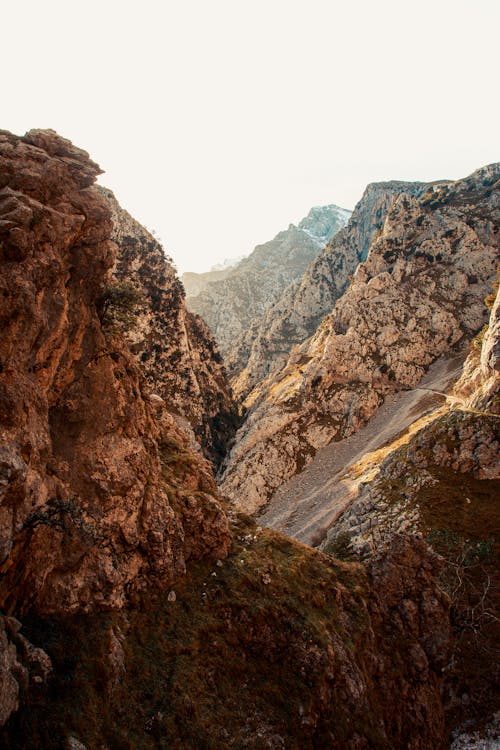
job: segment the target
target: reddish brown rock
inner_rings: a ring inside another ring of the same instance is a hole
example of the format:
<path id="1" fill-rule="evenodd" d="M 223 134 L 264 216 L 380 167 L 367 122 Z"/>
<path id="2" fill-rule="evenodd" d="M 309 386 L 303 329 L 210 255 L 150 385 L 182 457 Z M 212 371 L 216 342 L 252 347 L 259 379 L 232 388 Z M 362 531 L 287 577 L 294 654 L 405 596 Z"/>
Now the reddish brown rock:
<path id="1" fill-rule="evenodd" d="M 220 354 L 214 339 L 207 326 L 199 316 L 188 311 L 185 304 L 185 292 L 172 263 L 155 237 L 120 207 L 109 189 L 100 188 L 101 194 L 107 199 L 112 215 L 113 227 L 112 238 L 119 247 L 113 268 L 113 277 L 119 283 L 131 283 L 140 295 L 137 319 L 132 329 L 126 332 L 127 339 L 152 390 L 164 399 L 168 411 L 173 414 L 185 431 L 191 432 L 206 456 L 217 467 L 224 456 L 227 445 L 234 435 L 238 413 Z"/>
<path id="2" fill-rule="evenodd" d="M 31 131 L 23 139 L 4 132 L 0 136 L 0 245 L 2 268 L 0 279 L 0 419 L 1 423 L 0 492 L 1 567 L 0 606 L 8 612 L 72 610 L 122 606 L 132 593 L 151 583 L 163 589 L 184 572 L 187 557 L 207 553 L 224 556 L 228 541 L 226 520 L 217 500 L 213 481 L 203 459 L 191 453 L 185 439 L 168 414 L 158 423 L 141 372 L 121 335 L 103 330 L 100 317 L 102 297 L 118 248 L 110 240 L 112 224 L 108 202 L 92 184 L 100 170 L 85 153 L 51 131 Z M 183 455 L 186 481 L 183 487 L 164 477 L 161 445 L 170 440 L 174 456 Z"/>

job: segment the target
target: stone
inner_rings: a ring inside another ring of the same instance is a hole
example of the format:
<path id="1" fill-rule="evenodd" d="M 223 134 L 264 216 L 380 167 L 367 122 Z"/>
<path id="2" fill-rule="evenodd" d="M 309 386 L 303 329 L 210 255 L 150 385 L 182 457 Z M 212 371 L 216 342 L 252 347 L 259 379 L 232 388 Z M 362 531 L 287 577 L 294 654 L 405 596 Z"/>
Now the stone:
<path id="1" fill-rule="evenodd" d="M 101 170 L 81 151 L 52 131 L 31 131 L 24 139 L 4 132 L 0 133 L 0 364 L 0 426 L 3 434 L 0 461 L 0 514 L 2 579 L 0 583 L 0 608 L 21 618 L 26 610 L 50 613 L 121 607 L 145 586 L 154 585 L 167 590 L 185 570 L 187 560 L 209 554 L 223 559 L 229 546 L 228 526 L 208 463 L 190 447 L 189 439 L 168 410 L 157 411 L 148 397 L 148 385 L 125 332 L 106 329 L 104 310 L 121 251 L 112 238 L 123 242 L 137 226 L 118 232 L 109 196 L 92 184 Z M 171 299 L 174 320 L 186 319 L 181 293 Z M 195 358 L 202 359 L 207 342 L 190 339 Z M 166 266 L 163 273 L 171 280 L 161 291 L 173 295 L 174 279 Z M 160 269 L 159 249 L 153 247 L 145 262 L 157 257 Z M 23 251 L 13 258 L 13 246 Z M 175 498 L 175 511 L 168 496 Z"/>

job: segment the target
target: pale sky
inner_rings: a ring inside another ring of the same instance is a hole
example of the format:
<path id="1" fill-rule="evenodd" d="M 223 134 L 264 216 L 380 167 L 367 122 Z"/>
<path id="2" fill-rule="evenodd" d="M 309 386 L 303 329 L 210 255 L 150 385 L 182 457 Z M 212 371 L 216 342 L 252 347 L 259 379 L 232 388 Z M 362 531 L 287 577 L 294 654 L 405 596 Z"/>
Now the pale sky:
<path id="1" fill-rule="evenodd" d="M 136 2 L 109 0 L 27 0 L 2 4 L 0 128 L 21 134 L 34 127 L 50 127 L 88 151 L 106 172 L 99 181 L 112 189 L 126 210 L 159 235 L 180 271 L 202 271 L 223 259 L 247 253 L 305 215 L 311 206 L 332 203 L 352 209 L 369 181 L 393 179 L 426 180 L 463 177 L 484 164 L 500 160 L 500 56 L 499 52 L 500 4 L 497 0 L 329 0 L 143 0 Z"/>

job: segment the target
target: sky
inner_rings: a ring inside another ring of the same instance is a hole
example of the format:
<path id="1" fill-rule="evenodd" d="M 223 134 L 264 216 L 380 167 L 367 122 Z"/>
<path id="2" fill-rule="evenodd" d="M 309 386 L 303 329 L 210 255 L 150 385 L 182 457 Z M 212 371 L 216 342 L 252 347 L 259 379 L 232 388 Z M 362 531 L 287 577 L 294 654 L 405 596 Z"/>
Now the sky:
<path id="1" fill-rule="evenodd" d="M 0 127 L 22 135 L 32 127 L 52 128 L 89 152 L 105 171 L 98 181 L 112 189 L 124 208 L 159 236 L 180 271 L 203 271 L 226 258 L 240 256 L 306 215 L 311 206 L 333 203 L 352 209 L 369 182 L 392 179 L 422 180 L 457 179 L 485 164 L 500 160 L 500 117 L 498 33 L 500 26 L 499 0 L 344 0 L 143 0 L 136 2 L 109 0 L 26 0 L 2 6 Z"/>

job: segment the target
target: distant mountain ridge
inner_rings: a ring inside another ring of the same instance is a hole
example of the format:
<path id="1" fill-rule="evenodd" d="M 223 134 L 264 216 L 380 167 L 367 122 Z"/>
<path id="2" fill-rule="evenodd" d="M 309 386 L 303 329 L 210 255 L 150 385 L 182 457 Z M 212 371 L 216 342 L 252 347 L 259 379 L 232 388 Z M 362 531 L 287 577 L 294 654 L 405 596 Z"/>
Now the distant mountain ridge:
<path id="1" fill-rule="evenodd" d="M 202 317 L 209 326 L 223 355 L 227 355 L 237 338 L 248 329 L 251 324 L 260 319 L 287 286 L 304 273 L 311 262 L 321 251 L 326 244 L 347 223 L 351 211 L 332 205 L 312 208 L 306 217 L 297 226 L 292 224 L 270 241 L 256 247 L 251 254 L 234 267 L 205 274 L 184 274 L 182 278 L 187 292 L 186 302 L 189 309 Z"/>
<path id="2" fill-rule="evenodd" d="M 432 362 L 461 342 L 472 340 L 486 320 L 485 299 L 495 278 L 499 259 L 499 224 L 498 193 L 500 165 L 492 164 L 461 180 L 430 185 L 423 194 L 411 195 L 406 191 L 393 198 L 380 232 L 373 235 L 366 260 L 359 264 L 348 287 L 311 337 L 292 350 L 285 366 L 257 384 L 247 404 L 249 410 L 228 459 L 221 485 L 223 493 L 248 513 L 261 509 L 279 486 L 309 463 L 319 448 L 353 434 L 368 421 L 389 394 L 416 386 Z"/>
<path id="3" fill-rule="evenodd" d="M 224 360 L 236 395 L 244 399 L 260 381 L 278 368 L 284 365 L 293 346 L 302 342 L 314 333 L 321 320 L 331 311 L 335 303 L 347 288 L 350 278 L 359 263 L 366 259 L 372 238 L 380 230 L 395 197 L 403 192 L 417 196 L 427 188 L 427 183 L 393 181 L 369 184 L 350 217 L 346 226 L 330 239 L 322 252 L 315 257 L 303 275 L 286 288 L 260 319 L 255 319 L 252 324 L 233 344 Z M 308 217 L 301 223 L 308 232 L 309 216 L 318 210 L 313 208 Z"/>

